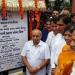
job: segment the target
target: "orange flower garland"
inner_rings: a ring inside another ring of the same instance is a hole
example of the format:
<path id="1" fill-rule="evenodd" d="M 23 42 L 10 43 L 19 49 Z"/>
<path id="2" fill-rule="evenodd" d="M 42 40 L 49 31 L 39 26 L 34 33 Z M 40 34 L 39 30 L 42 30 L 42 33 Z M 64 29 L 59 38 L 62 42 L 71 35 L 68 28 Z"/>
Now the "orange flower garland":
<path id="1" fill-rule="evenodd" d="M 36 18 L 37 18 L 37 24 L 36 29 L 39 29 L 40 25 L 40 20 L 41 12 L 39 10 Z"/>
<path id="2" fill-rule="evenodd" d="M 2 17 L 5 18 L 6 16 L 6 5 L 5 0 L 2 0 Z"/>
<path id="3" fill-rule="evenodd" d="M 25 18 L 24 17 L 24 11 L 22 5 L 22 0 L 18 0 L 19 4 L 19 7 L 21 19 Z"/>
<path id="4" fill-rule="evenodd" d="M 38 0 L 34 0 L 35 2 L 35 15 L 37 23 L 36 27 L 38 30 L 39 26 L 39 20 L 40 16 L 39 15 L 38 4 Z"/>

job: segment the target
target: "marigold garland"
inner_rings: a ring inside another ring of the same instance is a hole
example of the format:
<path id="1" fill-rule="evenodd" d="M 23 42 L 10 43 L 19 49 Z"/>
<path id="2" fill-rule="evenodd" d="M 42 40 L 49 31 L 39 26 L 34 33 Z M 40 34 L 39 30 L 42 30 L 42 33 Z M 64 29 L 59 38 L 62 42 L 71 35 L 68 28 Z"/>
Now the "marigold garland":
<path id="1" fill-rule="evenodd" d="M 35 2 L 35 15 L 37 23 L 36 27 L 38 30 L 39 26 L 39 15 L 38 4 L 38 0 L 34 0 Z"/>
<path id="2" fill-rule="evenodd" d="M 2 0 L 2 17 L 5 18 L 6 16 L 6 5 L 5 0 Z"/>
<path id="3" fill-rule="evenodd" d="M 22 5 L 22 0 L 18 0 L 19 4 L 19 7 L 21 19 L 25 18 L 24 17 L 24 11 Z"/>

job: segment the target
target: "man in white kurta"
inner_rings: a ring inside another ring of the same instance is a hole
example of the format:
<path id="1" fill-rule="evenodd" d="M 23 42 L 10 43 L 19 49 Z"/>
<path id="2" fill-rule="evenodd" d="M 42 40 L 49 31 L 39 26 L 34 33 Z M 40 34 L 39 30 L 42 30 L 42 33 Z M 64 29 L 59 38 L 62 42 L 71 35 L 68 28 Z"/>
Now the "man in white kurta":
<path id="1" fill-rule="evenodd" d="M 47 37 L 46 43 L 48 43 L 51 52 L 50 52 L 51 54 L 50 54 L 51 55 L 51 66 L 48 68 L 49 70 L 48 70 L 48 75 L 50 75 L 53 74 L 53 72 L 55 69 L 57 64 L 57 61 L 59 54 L 60 54 L 63 47 L 65 45 L 66 42 L 65 41 L 61 33 L 57 33 L 56 36 L 53 31 L 49 32 L 48 37 Z M 50 67 L 51 67 L 51 68 Z M 50 69 L 49 68 L 50 68 Z"/>
<path id="2" fill-rule="evenodd" d="M 39 39 L 39 41 L 37 45 L 35 45 L 33 40 L 35 39 L 33 39 L 25 43 L 24 47 L 21 53 L 21 55 L 24 59 L 25 56 L 27 59 L 27 63 L 32 67 L 28 68 L 26 64 L 27 70 L 26 71 L 26 75 L 46 75 L 46 65 L 45 60 L 51 59 L 50 58 L 50 51 L 48 45 Z M 35 32 L 35 33 L 36 34 L 32 35 L 33 38 L 37 39 L 36 35 L 35 38 L 34 35 L 39 34 L 37 33 L 36 32 L 38 32 L 38 30 L 34 30 L 34 32 L 32 34 Z M 34 69 L 37 71 L 33 72 L 35 70 Z M 38 40 L 34 40 L 36 41 Z M 32 69 L 33 71 L 31 71 Z M 40 37 L 40 36 L 39 35 L 39 37 Z M 43 64 L 44 64 L 44 65 L 43 66 Z M 30 68 L 31 68 L 31 69 L 30 70 Z"/>
<path id="3" fill-rule="evenodd" d="M 51 54 L 51 68 L 55 68 L 55 63 L 57 66 L 57 60 L 60 53 L 62 49 L 65 44 L 66 43 L 62 34 L 61 33 L 57 33 L 56 36 L 53 31 L 49 32 L 46 42 L 46 44 L 47 42 L 50 48 Z"/>

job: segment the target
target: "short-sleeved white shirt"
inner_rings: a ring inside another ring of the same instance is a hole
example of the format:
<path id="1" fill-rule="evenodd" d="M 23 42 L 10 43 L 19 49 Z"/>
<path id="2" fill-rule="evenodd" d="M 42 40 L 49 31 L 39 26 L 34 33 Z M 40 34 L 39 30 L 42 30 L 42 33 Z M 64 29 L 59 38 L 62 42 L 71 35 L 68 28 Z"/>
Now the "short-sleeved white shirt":
<path id="1" fill-rule="evenodd" d="M 21 53 L 21 56 L 26 56 L 30 65 L 33 67 L 35 67 L 42 63 L 44 60 L 45 59 L 50 59 L 50 51 L 48 46 L 45 42 L 41 41 L 40 42 L 37 46 L 34 45 L 32 40 L 31 40 L 27 42 L 26 42 L 23 49 Z M 46 75 L 46 67 L 44 67 L 44 68 L 35 74 L 33 75 Z M 30 72 L 27 72 L 27 75 L 30 75 L 32 75 L 28 73 Z"/>

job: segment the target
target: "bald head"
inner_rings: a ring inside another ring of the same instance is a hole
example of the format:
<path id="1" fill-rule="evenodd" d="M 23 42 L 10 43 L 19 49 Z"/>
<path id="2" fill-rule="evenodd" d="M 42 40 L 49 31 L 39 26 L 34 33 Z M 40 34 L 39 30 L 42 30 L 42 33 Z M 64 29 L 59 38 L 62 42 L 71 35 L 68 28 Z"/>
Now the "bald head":
<path id="1" fill-rule="evenodd" d="M 40 34 L 38 35 L 42 36 L 42 32 L 38 29 L 34 29 L 32 32 L 32 34 Z"/>
<path id="2" fill-rule="evenodd" d="M 42 36 L 42 32 L 40 30 L 36 29 L 35 28 L 32 32 L 32 38 L 34 45 L 37 45 L 40 41 Z"/>

